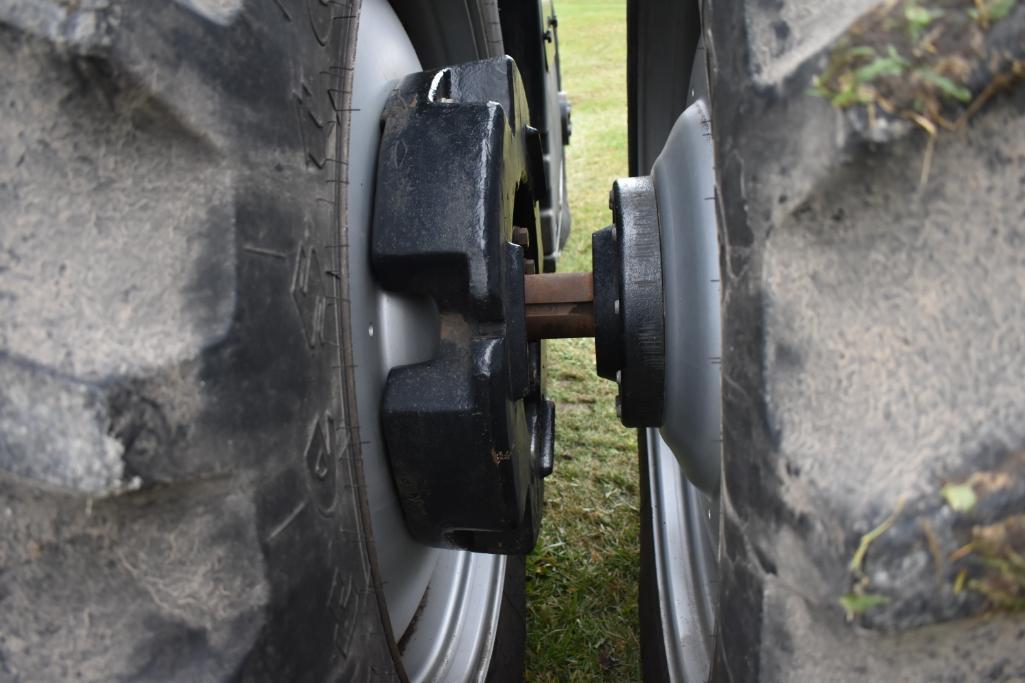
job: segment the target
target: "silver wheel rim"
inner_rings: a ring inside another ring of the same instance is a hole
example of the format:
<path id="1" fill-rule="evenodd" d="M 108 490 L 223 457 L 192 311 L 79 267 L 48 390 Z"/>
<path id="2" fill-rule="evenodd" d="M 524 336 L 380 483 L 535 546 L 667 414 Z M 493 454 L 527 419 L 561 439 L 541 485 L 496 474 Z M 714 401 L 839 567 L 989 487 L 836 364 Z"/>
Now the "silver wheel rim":
<path id="1" fill-rule="evenodd" d="M 366 486 L 383 591 L 393 632 L 401 645 L 402 663 L 411 681 L 482 680 L 487 672 L 498 623 L 506 562 L 505 557 L 431 548 L 414 541 L 407 532 L 392 481 L 380 431 L 379 405 L 389 369 L 431 357 L 438 334 L 437 314 L 431 302 L 382 292 L 371 275 L 368 255 L 381 110 L 397 79 L 422 68 L 405 30 L 386 0 L 363 0 L 359 23 L 353 87 L 348 166 L 348 228 L 351 338 Z"/>
<path id="2" fill-rule="evenodd" d="M 654 429 L 647 431 L 648 482 L 652 516 L 654 566 L 667 667 L 671 681 L 708 681 L 715 626 L 716 597 L 718 588 L 717 567 L 718 533 L 718 499 L 702 492 L 689 482 L 672 452 Z"/>
<path id="3" fill-rule="evenodd" d="M 674 365 L 683 368 L 674 386 L 667 385 L 666 422 L 675 428 L 660 430 L 674 437 L 672 450 L 657 429 L 646 430 L 648 483 L 652 514 L 652 549 L 667 670 L 671 681 L 708 681 L 716 624 L 718 581 L 719 512 L 718 475 L 721 452 L 721 391 L 718 372 L 720 354 L 718 264 L 717 229 L 714 205 L 707 200 L 715 195 L 714 169 L 708 118 L 708 90 L 703 47 L 699 44 L 691 75 L 688 106 L 674 126 L 664 153 L 680 154 L 679 158 L 656 160 L 653 172 L 658 197 L 672 196 L 673 215 L 688 225 L 665 225 L 661 228 L 701 232 L 701 238 L 677 237 L 676 243 L 705 253 L 686 255 L 686 277 L 696 273 L 714 283 L 673 281 L 684 293 L 667 290 L 666 297 L 676 296 L 691 325 L 697 320 L 711 328 L 699 339 L 671 338 L 667 330 L 667 353 L 675 353 Z M 683 463 L 711 493 L 707 493 L 688 480 Z"/>

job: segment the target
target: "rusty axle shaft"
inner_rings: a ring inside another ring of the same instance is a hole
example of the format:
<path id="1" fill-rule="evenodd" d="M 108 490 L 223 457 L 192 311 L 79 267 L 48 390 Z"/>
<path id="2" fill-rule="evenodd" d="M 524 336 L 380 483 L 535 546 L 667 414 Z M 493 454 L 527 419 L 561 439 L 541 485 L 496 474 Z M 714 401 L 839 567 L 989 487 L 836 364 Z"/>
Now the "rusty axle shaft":
<path id="1" fill-rule="evenodd" d="M 526 325 L 528 339 L 534 341 L 539 339 L 589 337 L 595 337 L 595 326 L 593 306 L 593 279 L 591 273 L 555 273 L 551 274 L 529 274 L 525 276 Z"/>

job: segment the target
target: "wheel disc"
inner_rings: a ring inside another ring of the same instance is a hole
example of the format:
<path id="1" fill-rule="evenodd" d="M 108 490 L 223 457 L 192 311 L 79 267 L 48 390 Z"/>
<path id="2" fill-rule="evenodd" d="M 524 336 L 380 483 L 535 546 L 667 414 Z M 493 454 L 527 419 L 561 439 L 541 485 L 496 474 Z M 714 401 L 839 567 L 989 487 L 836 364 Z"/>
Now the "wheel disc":
<path id="1" fill-rule="evenodd" d="M 714 172 L 708 124 L 708 88 L 702 47 L 699 43 L 691 74 L 687 103 L 652 171 L 660 210 L 667 308 L 667 364 L 679 371 L 666 379 L 665 427 L 646 430 L 644 452 L 648 497 L 651 509 L 651 555 L 657 598 L 662 650 L 669 681 L 707 681 L 716 627 L 718 582 L 719 510 L 719 479 L 721 444 L 720 316 L 717 229 L 714 206 Z"/>

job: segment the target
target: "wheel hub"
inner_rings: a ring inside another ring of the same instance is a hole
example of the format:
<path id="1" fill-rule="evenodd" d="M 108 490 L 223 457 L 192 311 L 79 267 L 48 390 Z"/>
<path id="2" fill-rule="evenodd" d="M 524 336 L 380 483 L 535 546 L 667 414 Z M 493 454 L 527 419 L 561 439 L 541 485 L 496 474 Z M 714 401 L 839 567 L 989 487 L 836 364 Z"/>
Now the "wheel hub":
<path id="1" fill-rule="evenodd" d="M 545 253 L 537 201 L 546 191 L 541 140 L 530 125 L 522 83 L 514 62 L 507 57 L 410 75 L 395 89 L 384 112 L 384 128 L 379 155 L 371 260 L 381 285 L 395 292 L 427 294 L 436 304 L 440 319 L 440 343 L 431 359 L 391 370 L 380 409 L 385 443 L 407 526 L 417 540 L 434 546 L 518 555 L 533 549 L 540 522 L 543 478 L 553 470 L 554 406 L 544 395 L 543 338 L 595 336 L 597 374 L 617 383 L 616 411 L 625 427 L 659 427 L 694 483 L 708 492 L 718 487 L 720 406 L 717 242 L 711 197 L 694 198 L 694 188 L 714 187 L 701 103 L 685 111 L 649 177 L 618 180 L 609 198 L 615 224 L 593 234 L 593 274 L 536 274 Z"/>
<path id="2" fill-rule="evenodd" d="M 371 246 L 371 264 L 381 285 L 394 292 L 426 294 L 436 303 L 440 320 L 440 342 L 431 360 L 393 369 L 388 377 L 381 408 L 382 431 L 408 529 L 417 540 L 436 546 L 506 554 L 528 553 L 536 541 L 541 514 L 542 478 L 552 470 L 555 407 L 544 396 L 541 342 L 526 339 L 524 275 L 534 271 L 543 256 L 536 198 L 543 195 L 545 182 L 540 137 L 529 125 L 523 86 L 513 60 L 500 58 L 410 75 L 398 84 L 384 110 L 384 130 L 378 155 L 377 196 Z"/>

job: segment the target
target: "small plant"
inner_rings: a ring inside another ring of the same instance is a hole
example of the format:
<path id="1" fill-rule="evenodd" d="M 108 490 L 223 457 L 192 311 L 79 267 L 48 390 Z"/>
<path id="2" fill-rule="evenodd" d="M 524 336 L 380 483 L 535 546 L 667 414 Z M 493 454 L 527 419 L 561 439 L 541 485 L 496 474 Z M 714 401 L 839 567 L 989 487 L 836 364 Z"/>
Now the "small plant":
<path id="1" fill-rule="evenodd" d="M 988 27 L 990 23 L 998 21 L 1006 17 L 1017 4 L 1017 0 L 975 0 L 975 7 L 971 8 L 967 11 L 968 15 L 984 27 Z"/>
<path id="2" fill-rule="evenodd" d="M 931 9 L 911 3 L 905 9 L 904 13 L 908 26 L 909 37 L 913 43 L 918 43 L 923 33 L 935 19 L 942 17 L 944 15 L 944 11 L 940 9 Z"/>
<path id="3" fill-rule="evenodd" d="M 991 609 L 1004 612 L 1025 611 L 1025 514 L 1019 513 L 972 526 L 969 542 L 953 552 L 949 558 L 956 571 L 952 587 L 954 594 L 972 591 L 984 596 Z M 980 503 L 996 495 L 1004 495 L 1020 481 L 1025 454 L 1018 454 L 1009 459 L 1010 465 L 995 470 L 975 472 L 961 482 L 948 482 L 939 491 L 949 508 L 961 515 L 968 516 L 979 514 Z"/>
<path id="4" fill-rule="evenodd" d="M 870 582 L 863 569 L 866 555 L 872 543 L 884 534 L 893 526 L 903 509 L 904 502 L 902 498 L 892 513 L 878 525 L 863 535 L 855 552 L 848 566 L 855 580 L 850 591 L 839 598 L 838 602 L 844 610 L 848 621 L 852 621 L 859 615 L 873 608 L 888 604 L 890 600 L 889 596 L 868 592 Z"/>
<path id="5" fill-rule="evenodd" d="M 868 610 L 874 607 L 884 605 L 890 602 L 890 598 L 884 595 L 868 593 L 860 593 L 853 591 L 839 598 L 840 604 L 845 610 L 848 621 L 852 621 L 855 617 Z"/>
<path id="6" fill-rule="evenodd" d="M 997 48 L 987 50 L 986 35 L 990 28 L 1013 11 L 1019 0 L 894 0 L 881 4 L 852 25 L 831 51 L 825 69 L 813 81 L 812 92 L 826 99 L 837 109 L 864 108 L 871 129 L 881 115 L 904 119 L 922 128 L 929 136 L 920 181 L 922 186 L 927 179 L 935 137 L 939 129 L 958 129 L 993 94 L 1025 74 L 1025 61 Z M 986 85 L 974 99 L 970 80 Z"/>
<path id="7" fill-rule="evenodd" d="M 966 5 L 977 15 L 981 10 L 967 0 L 948 0 L 941 6 L 919 4 L 914 0 L 886 4 L 854 24 L 830 55 L 826 68 L 813 82 L 813 92 L 827 99 L 837 108 L 868 107 L 870 116 L 874 116 L 876 107 L 886 113 L 908 118 L 933 134 L 937 126 L 954 127 L 948 118 L 972 101 L 972 93 L 967 84 L 975 63 L 982 56 L 978 52 L 982 30 L 981 23 L 972 19 L 959 5 Z M 1005 17 L 1009 9 L 1002 6 L 989 8 Z M 995 16 L 986 9 L 986 17 Z"/>

